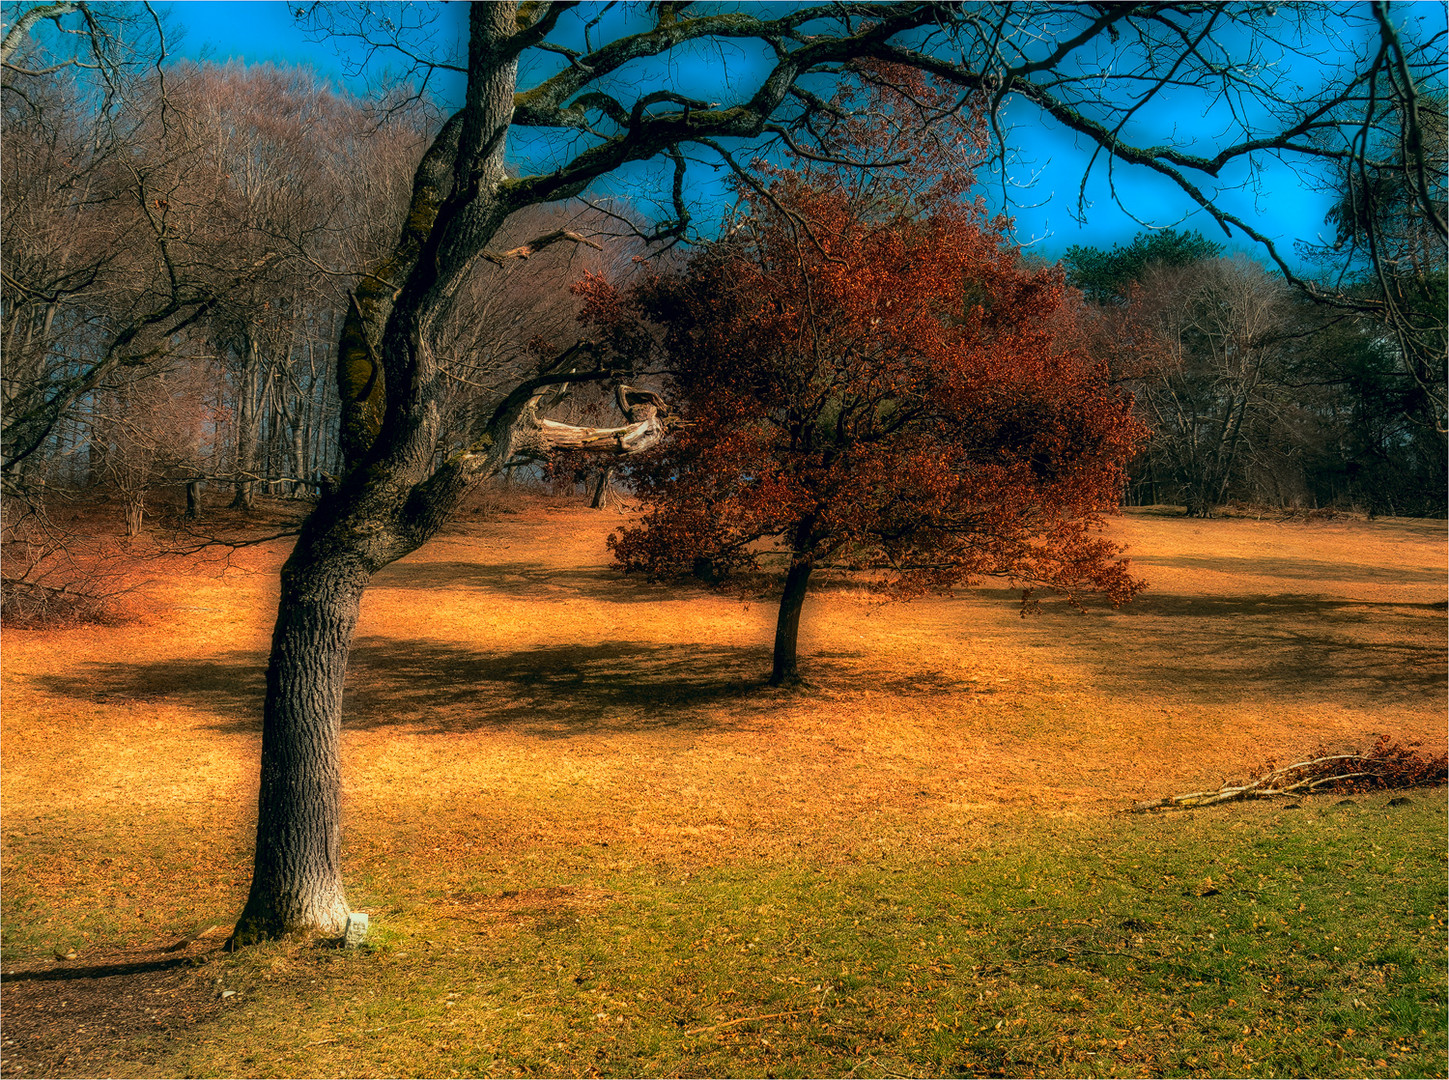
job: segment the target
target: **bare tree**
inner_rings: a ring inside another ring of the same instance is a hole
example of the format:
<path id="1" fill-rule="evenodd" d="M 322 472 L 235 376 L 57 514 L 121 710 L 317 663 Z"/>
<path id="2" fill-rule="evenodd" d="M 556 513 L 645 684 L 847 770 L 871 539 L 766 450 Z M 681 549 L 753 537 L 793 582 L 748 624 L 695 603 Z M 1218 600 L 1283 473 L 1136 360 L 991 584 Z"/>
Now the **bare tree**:
<path id="1" fill-rule="evenodd" d="M 207 434 L 216 425 L 207 401 L 210 388 L 204 367 L 176 362 L 162 369 L 120 373 L 88 412 L 90 465 L 109 489 L 121 497 L 127 538 L 139 536 L 150 497 L 158 487 L 177 488 L 208 469 L 210 457 Z"/>
<path id="2" fill-rule="evenodd" d="M 210 234 L 193 229 L 172 202 L 177 193 L 173 162 L 140 153 L 147 123 L 169 126 L 164 78 L 154 66 L 166 55 L 161 23 L 149 9 L 73 3 L 26 9 L 7 31 L 0 95 L 6 129 L 3 157 L 3 313 L 8 357 L 3 378 L 6 411 L 0 425 L 0 470 L 7 493 L 24 488 L 24 474 L 63 419 L 121 368 L 138 368 L 165 354 L 168 340 L 196 322 L 217 299 L 258 268 L 255 263 L 202 254 Z M 40 43 L 28 35 L 39 19 L 55 20 L 58 45 Z"/>
<path id="3" fill-rule="evenodd" d="M 512 216 L 497 238 L 497 248 L 513 254 L 481 259 L 461 284 L 449 310 L 437 327 L 435 352 L 445 383 L 439 400 L 445 415 L 443 443 L 449 452 L 465 449 L 475 429 L 516 384 L 535 373 L 540 361 L 556 354 L 578 337 L 578 317 L 582 304 L 571 287 L 588 273 L 620 280 L 631 272 L 630 258 L 640 249 L 637 244 L 612 242 L 605 246 L 592 238 L 608 230 L 609 223 L 599 212 L 574 202 L 529 207 Z M 550 388 L 547 406 L 555 417 L 577 423 L 599 419 L 598 396 L 583 402 L 590 382 L 570 393 L 567 383 Z M 543 246 L 535 253 L 525 253 L 532 238 L 564 233 L 576 238 Z M 612 410 L 613 395 L 604 396 Z"/>
<path id="4" fill-rule="evenodd" d="M 234 257 L 245 251 L 260 269 L 212 305 L 205 320 L 219 355 L 227 358 L 228 429 L 237 508 L 247 509 L 260 479 L 288 476 L 292 490 L 323 467 L 315 452 L 318 414 L 329 405 L 330 351 L 348 304 L 346 285 L 359 267 L 375 262 L 385 247 L 380 234 L 397 229 L 405 205 L 405 181 L 424 145 L 412 116 L 398 116 L 380 130 L 369 110 L 319 84 L 314 74 L 298 69 L 204 65 L 183 68 L 169 76 L 171 108 L 165 125 L 150 128 L 160 158 L 169 145 L 185 150 L 173 156 L 179 194 L 190 199 L 198 229 L 208 228 Z"/>
<path id="5" fill-rule="evenodd" d="M 1261 433 L 1263 414 L 1270 410 L 1274 374 L 1293 329 L 1291 296 L 1285 284 L 1242 256 L 1231 259 L 1209 259 L 1178 267 L 1150 266 L 1133 298 L 1133 318 L 1151 334 L 1147 347 L 1161 358 L 1153 377 L 1135 382 L 1139 407 L 1155 430 L 1150 452 L 1165 468 L 1183 498 L 1189 516 L 1209 517 L 1227 499 L 1229 488 L 1258 448 L 1254 438 Z"/>
<path id="6" fill-rule="evenodd" d="M 1446 210 L 1446 101 L 1441 80 L 1436 93 L 1424 93 L 1407 64 L 1395 59 L 1380 76 L 1380 92 L 1365 107 L 1365 116 L 1353 127 L 1352 156 L 1341 163 L 1332 180 L 1336 199 L 1327 219 L 1336 232 L 1330 245 L 1307 246 L 1307 253 L 1327 271 L 1326 282 L 1312 294 L 1336 308 L 1365 316 L 1380 326 L 1399 354 L 1402 368 L 1418 386 L 1425 408 L 1406 411 L 1411 420 L 1432 426 L 1441 436 L 1449 432 L 1449 327 L 1446 323 L 1446 253 L 1443 226 Z M 1386 59 L 1403 49 L 1386 16 L 1382 29 Z"/>

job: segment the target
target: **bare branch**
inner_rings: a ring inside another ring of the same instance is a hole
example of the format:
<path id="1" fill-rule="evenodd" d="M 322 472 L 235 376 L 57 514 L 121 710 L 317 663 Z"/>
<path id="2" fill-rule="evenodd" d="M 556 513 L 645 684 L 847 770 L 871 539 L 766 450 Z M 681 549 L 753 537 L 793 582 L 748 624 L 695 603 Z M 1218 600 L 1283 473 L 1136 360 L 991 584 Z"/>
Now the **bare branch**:
<path id="1" fill-rule="evenodd" d="M 501 266 L 510 258 L 526 259 L 540 251 L 560 241 L 567 241 L 602 251 L 602 245 L 592 239 L 574 231 L 563 229 L 559 229 L 534 239 L 525 244 L 500 253 L 484 251 L 481 256 L 496 265 Z"/>

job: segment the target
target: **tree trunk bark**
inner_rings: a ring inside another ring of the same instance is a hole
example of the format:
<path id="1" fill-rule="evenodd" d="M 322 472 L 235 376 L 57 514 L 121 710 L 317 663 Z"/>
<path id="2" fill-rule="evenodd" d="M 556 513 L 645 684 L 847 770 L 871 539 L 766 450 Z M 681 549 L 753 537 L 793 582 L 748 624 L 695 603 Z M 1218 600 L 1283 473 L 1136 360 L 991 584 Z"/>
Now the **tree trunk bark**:
<path id="1" fill-rule="evenodd" d="M 518 61 L 507 40 L 519 31 L 516 4 L 499 2 L 470 7 L 469 78 L 465 108 L 444 126 L 415 174 L 412 209 L 385 272 L 363 275 L 342 331 L 338 355 L 338 387 L 342 401 L 340 475 L 306 520 L 296 547 L 284 567 L 263 712 L 262 759 L 254 875 L 247 903 L 229 943 L 233 948 L 287 933 L 339 934 L 349 914 L 340 874 L 340 736 L 342 687 L 362 594 L 374 572 L 419 547 L 439 530 L 465 494 L 519 454 L 545 458 L 558 449 L 637 453 L 657 443 L 667 430 L 656 394 L 626 396 L 631 425 L 612 429 L 579 428 L 536 418 L 537 403 L 558 372 L 527 380 L 507 395 L 467 449 L 437 462 L 443 415 L 438 397 L 441 368 L 432 346 L 433 327 L 468 272 L 516 206 L 503 196 L 505 135 L 513 116 Z"/>
<path id="2" fill-rule="evenodd" d="M 613 472 L 612 468 L 605 467 L 600 469 L 596 476 L 591 502 L 591 509 L 606 509 L 612 502 L 612 491 L 611 484 Z"/>
<path id="3" fill-rule="evenodd" d="M 1185 506 L 1186 516 L 1206 519 L 1212 517 L 1214 508 L 1217 504 L 1206 490 L 1207 484 L 1194 484 L 1185 492 Z"/>
<path id="4" fill-rule="evenodd" d="M 239 473 L 255 473 L 257 443 L 259 428 L 259 407 L 256 399 L 258 370 L 260 361 L 255 342 L 248 340 L 238 394 L 236 440 L 236 468 Z M 254 481 L 240 478 L 235 485 L 235 493 L 229 509 L 252 511 L 254 499 Z"/>
<path id="5" fill-rule="evenodd" d="M 800 682 L 797 667 L 797 645 L 800 616 L 810 574 L 813 568 L 813 554 L 795 555 L 787 574 L 777 622 L 772 671 L 769 681 L 770 686 L 794 685 Z"/>
<path id="6" fill-rule="evenodd" d="M 282 571 L 282 590 L 267 677 L 261 756 L 261 777 L 254 871 L 250 894 L 228 946 L 233 949 L 290 932 L 341 935 L 349 912 L 341 879 L 340 740 L 342 689 L 361 596 L 371 574 L 344 550 L 322 554 L 304 540 Z"/>
<path id="7" fill-rule="evenodd" d="M 125 536 L 129 539 L 137 537 L 141 531 L 144 515 L 144 493 L 128 492 L 125 496 L 124 508 Z"/>
<path id="8" fill-rule="evenodd" d="M 299 392 L 288 412 L 288 419 L 290 423 L 291 469 L 293 480 L 288 486 L 291 498 L 299 498 L 304 496 L 306 492 L 305 478 L 310 475 L 306 458 L 306 423 L 309 402 L 302 400 Z"/>
<path id="9" fill-rule="evenodd" d="M 254 481 L 249 480 L 238 480 L 235 485 L 235 493 L 231 502 L 228 507 L 230 509 L 250 512 L 254 506 Z"/>
<path id="10" fill-rule="evenodd" d="M 186 501 L 185 520 L 197 520 L 201 517 L 203 505 L 203 482 L 198 480 L 191 480 L 186 483 Z"/>

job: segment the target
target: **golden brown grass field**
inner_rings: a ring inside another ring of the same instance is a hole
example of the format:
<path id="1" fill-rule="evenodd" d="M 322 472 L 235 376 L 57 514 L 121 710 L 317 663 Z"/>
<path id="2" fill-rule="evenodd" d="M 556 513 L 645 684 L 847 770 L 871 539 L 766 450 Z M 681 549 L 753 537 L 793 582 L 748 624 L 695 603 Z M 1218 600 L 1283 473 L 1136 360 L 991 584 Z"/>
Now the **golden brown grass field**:
<path id="1" fill-rule="evenodd" d="M 765 688 L 775 605 L 627 580 L 610 567 L 603 540 L 620 516 L 540 503 L 490 521 L 467 521 L 379 576 L 364 601 L 345 714 L 345 873 L 353 906 L 372 915 L 368 947 L 351 952 L 283 942 L 228 957 L 217 949 L 246 892 L 265 659 L 283 545 L 241 550 L 229 565 L 154 566 L 128 625 L 3 634 L 4 1075 L 1444 1075 L 1444 789 L 1306 799 L 1158 815 L 1122 815 L 1135 801 L 1210 787 L 1329 748 L 1366 747 L 1378 733 L 1441 750 L 1446 741 L 1444 522 L 1190 520 L 1158 510 L 1130 511 L 1109 525 L 1151 587 L 1129 608 L 1078 613 L 1053 600 L 1023 619 L 1011 590 L 988 587 L 951 598 L 883 606 L 851 581 L 822 579 L 805 604 L 798 692 Z"/>

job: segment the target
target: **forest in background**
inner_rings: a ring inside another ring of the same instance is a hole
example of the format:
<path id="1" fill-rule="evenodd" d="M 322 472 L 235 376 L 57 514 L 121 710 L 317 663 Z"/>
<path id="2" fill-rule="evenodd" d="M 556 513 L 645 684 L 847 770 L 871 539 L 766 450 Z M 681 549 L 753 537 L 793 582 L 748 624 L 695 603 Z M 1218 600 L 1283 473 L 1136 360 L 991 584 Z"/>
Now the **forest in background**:
<path id="1" fill-rule="evenodd" d="M 121 506 L 128 535 L 138 533 L 148 507 L 199 517 L 207 503 L 248 510 L 256 493 L 306 497 L 337 469 L 336 345 L 359 275 L 378 261 L 402 224 L 413 173 L 436 117 L 419 107 L 390 113 L 335 92 L 302 68 L 201 64 L 143 76 L 123 96 L 89 99 L 73 79 L 53 80 L 4 97 L 4 384 L 7 490 L 45 491 L 52 498 L 91 497 Z M 461 417 L 478 401 L 491 402 L 529 362 L 529 341 L 569 335 L 577 308 L 568 286 L 586 272 L 608 271 L 617 253 L 585 248 L 571 258 L 563 248 L 508 267 L 505 288 L 476 276 L 445 331 L 450 383 L 447 406 Z M 520 237 L 565 224 L 587 227 L 577 207 L 524 214 L 512 227 Z"/>

